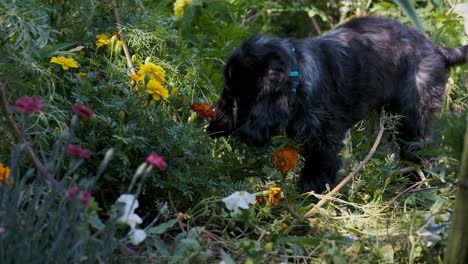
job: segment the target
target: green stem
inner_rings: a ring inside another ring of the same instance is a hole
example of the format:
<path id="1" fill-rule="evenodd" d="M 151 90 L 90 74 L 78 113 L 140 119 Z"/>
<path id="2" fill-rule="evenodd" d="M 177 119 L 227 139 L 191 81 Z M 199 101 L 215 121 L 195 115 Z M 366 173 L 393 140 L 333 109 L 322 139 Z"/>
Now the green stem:
<path id="1" fill-rule="evenodd" d="M 464 140 L 464 148 L 462 156 L 460 174 L 458 184 L 458 190 L 456 196 L 456 201 L 451 229 L 448 240 L 447 248 L 444 263 L 449 264 L 457 264 L 468 263 L 468 227 L 467 223 L 468 217 L 468 125 L 467 125 Z M 467 117 L 467 124 L 468 124 L 468 115 Z"/>

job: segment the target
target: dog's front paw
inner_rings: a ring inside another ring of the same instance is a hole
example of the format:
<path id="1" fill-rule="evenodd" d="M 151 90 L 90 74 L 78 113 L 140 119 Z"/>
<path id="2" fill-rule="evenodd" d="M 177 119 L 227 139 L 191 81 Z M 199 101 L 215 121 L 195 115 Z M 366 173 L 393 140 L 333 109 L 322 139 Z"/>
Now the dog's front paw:
<path id="1" fill-rule="evenodd" d="M 318 194 L 320 194 L 324 192 L 327 188 L 327 183 L 331 189 L 334 185 L 334 181 L 329 177 L 325 176 L 309 176 L 307 177 L 303 174 L 302 173 L 299 182 L 299 191 L 302 193 L 310 192 L 312 191 Z"/>

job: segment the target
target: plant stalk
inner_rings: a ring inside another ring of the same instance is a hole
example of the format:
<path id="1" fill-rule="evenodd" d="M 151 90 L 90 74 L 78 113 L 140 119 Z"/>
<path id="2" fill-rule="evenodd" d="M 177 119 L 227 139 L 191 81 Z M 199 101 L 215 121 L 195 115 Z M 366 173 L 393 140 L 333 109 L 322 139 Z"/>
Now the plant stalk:
<path id="1" fill-rule="evenodd" d="M 123 30 L 122 21 L 116 0 L 112 0 L 112 5 L 114 10 L 114 14 L 116 19 L 116 23 L 120 37 L 121 42 L 122 40 L 122 45 L 125 55 L 127 62 L 127 64 L 132 74 L 136 74 L 136 71 L 133 65 L 133 64 L 129 50 L 123 34 Z"/>
<path id="2" fill-rule="evenodd" d="M 467 226 L 468 218 L 468 126 L 467 124 L 464 141 L 464 148 L 461 160 L 461 165 L 460 174 L 458 182 L 458 187 L 455 206 L 451 228 L 448 239 L 448 243 L 446 249 L 446 254 L 444 259 L 444 263 L 449 264 L 461 264 L 468 263 L 468 224 Z M 468 122 L 468 115 L 467 120 Z"/>

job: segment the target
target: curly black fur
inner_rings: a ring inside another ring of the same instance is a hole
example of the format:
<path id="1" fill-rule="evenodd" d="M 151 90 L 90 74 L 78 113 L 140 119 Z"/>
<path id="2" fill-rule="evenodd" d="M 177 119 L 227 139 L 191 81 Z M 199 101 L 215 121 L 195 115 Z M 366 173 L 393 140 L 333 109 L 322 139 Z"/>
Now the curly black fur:
<path id="1" fill-rule="evenodd" d="M 436 46 L 422 33 L 395 20 L 373 17 L 365 17 L 351 20 L 333 31 L 321 37 L 301 39 L 273 39 L 259 35 L 253 37 L 238 47 L 228 59 L 224 71 L 224 89 L 216 107 L 216 117 L 208 127 L 209 134 L 216 137 L 233 134 L 248 145 L 263 146 L 269 142 L 273 133 L 282 129 L 292 138 L 304 144 L 301 153 L 305 158 L 305 164 L 302 170 L 299 184 L 300 190 L 322 192 L 327 184 L 333 185 L 340 163 L 339 153 L 346 131 L 367 115 L 369 111 L 383 106 L 386 111 L 404 116 L 399 130 L 402 140 L 410 146 L 430 138 L 430 121 L 433 114 L 439 107 L 444 95 L 448 69 L 454 65 L 466 63 L 468 59 L 468 46 L 449 48 Z M 294 63 L 294 56 L 297 60 L 299 75 L 297 84 L 289 75 Z"/>

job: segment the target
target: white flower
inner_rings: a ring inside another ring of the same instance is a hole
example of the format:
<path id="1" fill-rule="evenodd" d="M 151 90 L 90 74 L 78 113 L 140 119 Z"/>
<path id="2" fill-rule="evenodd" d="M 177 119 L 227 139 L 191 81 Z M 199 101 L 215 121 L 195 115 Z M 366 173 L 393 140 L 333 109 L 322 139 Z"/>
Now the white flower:
<path id="1" fill-rule="evenodd" d="M 147 235 L 145 231 L 141 229 L 137 229 L 135 225 L 143 223 L 141 217 L 134 213 L 135 209 L 138 208 L 139 204 L 138 200 L 136 199 L 134 195 L 130 194 L 123 194 L 117 199 L 117 203 L 124 203 L 123 214 L 118 220 L 118 222 L 126 224 L 130 226 L 130 230 L 128 234 L 130 239 L 130 241 L 133 245 L 137 245 L 144 241 Z"/>
<path id="2" fill-rule="evenodd" d="M 131 213 L 133 214 L 125 215 L 121 216 L 118 220 L 118 222 L 123 223 L 129 225 L 130 228 L 133 229 L 136 227 L 136 224 L 140 224 L 142 223 L 142 219 L 137 214 Z"/>
<path id="3" fill-rule="evenodd" d="M 129 235 L 131 242 L 133 245 L 137 245 L 144 241 L 147 235 L 145 231 L 141 229 L 134 229 L 130 231 Z"/>
<path id="4" fill-rule="evenodd" d="M 118 220 L 118 222 L 124 223 L 129 225 L 131 229 L 134 229 L 136 225 L 142 223 L 142 219 L 138 215 L 134 213 L 135 209 L 138 208 L 139 204 L 137 199 L 136 199 L 134 195 L 130 194 L 122 194 L 117 200 L 118 203 L 123 203 L 125 204 L 122 215 Z"/>
<path id="5" fill-rule="evenodd" d="M 138 200 L 136 199 L 134 195 L 130 194 L 122 194 L 117 200 L 117 202 L 124 203 L 125 205 L 124 211 L 126 214 L 133 213 L 136 208 L 138 208 L 139 204 Z"/>
<path id="6" fill-rule="evenodd" d="M 256 196 L 245 191 L 237 191 L 235 192 L 229 196 L 222 199 L 226 206 L 229 210 L 236 212 L 241 208 L 243 209 L 247 209 L 249 208 L 249 204 L 254 204 L 256 200 Z"/>

